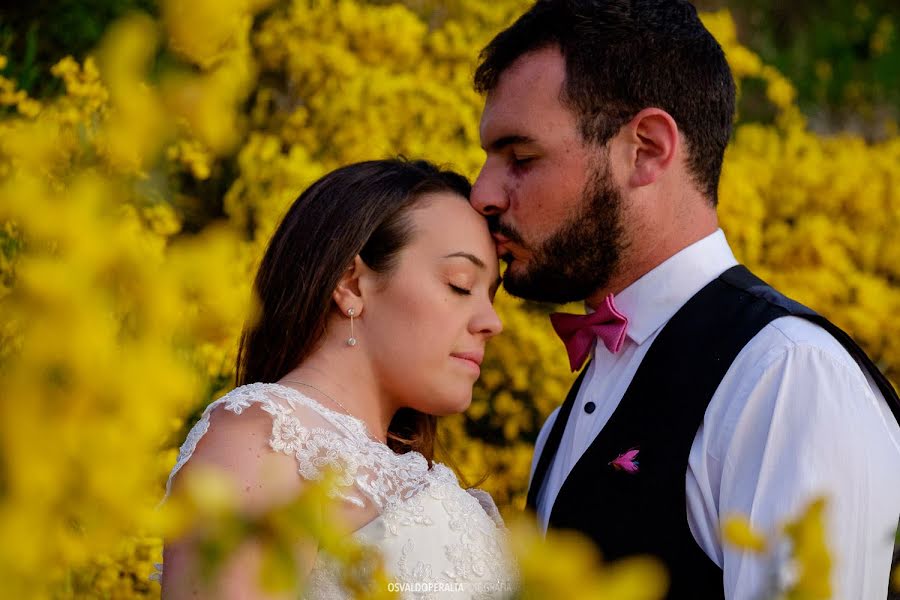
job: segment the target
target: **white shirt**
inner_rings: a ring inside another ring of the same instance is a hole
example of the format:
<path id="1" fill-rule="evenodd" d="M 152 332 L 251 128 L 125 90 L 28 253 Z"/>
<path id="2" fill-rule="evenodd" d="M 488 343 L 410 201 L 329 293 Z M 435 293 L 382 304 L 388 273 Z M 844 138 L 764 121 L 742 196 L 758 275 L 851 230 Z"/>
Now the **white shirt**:
<path id="1" fill-rule="evenodd" d="M 879 390 L 836 339 L 818 326 L 798 317 L 783 317 L 770 322 L 739 353 L 712 398 L 691 448 L 686 476 L 687 519 L 691 533 L 704 552 L 723 569 L 725 598 L 738 600 L 768 597 L 773 575 L 788 577 L 786 568 L 762 557 L 723 546 L 719 536 L 721 518 L 737 513 L 749 517 L 753 527 L 772 538 L 781 536 L 780 525 L 800 514 L 811 500 L 822 494 L 829 498 L 826 514 L 827 543 L 833 557 L 832 586 L 834 599 L 885 599 L 887 591 L 894 536 L 900 514 L 900 429 Z M 629 320 L 627 338 L 619 353 L 612 354 L 598 342 L 556 454 L 537 497 L 537 514 L 545 531 L 558 492 L 572 468 L 613 414 L 650 346 L 671 317 L 704 286 L 737 263 L 721 229 L 671 257 L 614 297 L 616 306 Z M 558 413 L 556 409 L 545 422 L 536 443 L 531 475 Z M 590 415 L 583 408 L 589 400 L 597 405 Z"/>

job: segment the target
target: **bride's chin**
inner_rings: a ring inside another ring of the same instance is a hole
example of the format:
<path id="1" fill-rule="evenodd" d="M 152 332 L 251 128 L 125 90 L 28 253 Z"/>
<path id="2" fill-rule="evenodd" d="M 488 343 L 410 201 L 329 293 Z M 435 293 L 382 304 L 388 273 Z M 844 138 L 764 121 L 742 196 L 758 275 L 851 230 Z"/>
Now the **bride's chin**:
<path id="1" fill-rule="evenodd" d="M 440 403 L 439 409 L 439 413 L 436 412 L 437 416 L 448 416 L 465 412 L 470 407 L 472 400 L 471 389 L 468 394 L 463 393 L 458 396 L 443 398 Z"/>

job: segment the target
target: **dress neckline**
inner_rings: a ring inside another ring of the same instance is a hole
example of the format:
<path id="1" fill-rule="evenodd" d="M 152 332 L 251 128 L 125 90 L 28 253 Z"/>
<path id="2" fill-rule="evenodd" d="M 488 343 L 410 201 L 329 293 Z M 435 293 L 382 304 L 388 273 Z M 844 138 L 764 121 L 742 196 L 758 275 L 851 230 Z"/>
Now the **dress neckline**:
<path id="1" fill-rule="evenodd" d="M 338 411 L 328 407 L 322 403 L 297 389 L 283 384 L 272 382 L 263 385 L 277 387 L 282 390 L 286 390 L 291 394 L 299 397 L 315 406 L 315 410 L 320 410 L 342 419 L 350 420 L 359 431 L 351 432 L 363 437 L 366 441 L 381 447 L 395 457 L 410 459 L 416 457 L 424 461 L 427 467 L 428 462 L 420 452 L 413 450 L 401 454 L 397 453 L 386 443 L 374 437 L 365 422 L 351 414 Z M 433 461 L 434 465 L 440 463 Z"/>
<path id="2" fill-rule="evenodd" d="M 367 437 L 372 437 L 375 442 L 384 443 L 371 435 L 365 422 L 353 415 L 346 412 L 341 412 L 334 409 L 330 408 L 318 400 L 310 396 L 291 386 L 272 382 L 263 385 L 276 387 L 291 392 L 294 396 L 299 396 L 315 405 L 317 409 L 350 420 L 363 429 L 367 433 Z"/>

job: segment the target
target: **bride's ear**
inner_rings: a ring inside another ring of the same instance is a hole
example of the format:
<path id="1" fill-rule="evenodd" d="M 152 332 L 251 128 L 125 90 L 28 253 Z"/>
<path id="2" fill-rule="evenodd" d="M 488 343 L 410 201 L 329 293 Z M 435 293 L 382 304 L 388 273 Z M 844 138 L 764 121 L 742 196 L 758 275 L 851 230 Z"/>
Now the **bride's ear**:
<path id="1" fill-rule="evenodd" d="M 366 286 L 361 284 L 363 279 L 371 277 L 372 271 L 357 254 L 350 265 L 343 273 L 333 293 L 333 299 L 339 310 L 346 316 L 351 308 L 354 312 L 354 316 L 360 316 L 363 310 L 364 304 L 363 290 Z"/>

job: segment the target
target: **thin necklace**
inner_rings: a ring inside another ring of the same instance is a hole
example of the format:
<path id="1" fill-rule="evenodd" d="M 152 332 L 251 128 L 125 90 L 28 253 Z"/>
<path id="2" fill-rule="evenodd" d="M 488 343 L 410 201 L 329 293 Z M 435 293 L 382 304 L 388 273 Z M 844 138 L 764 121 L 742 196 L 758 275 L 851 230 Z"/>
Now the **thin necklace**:
<path id="1" fill-rule="evenodd" d="M 307 383 L 295 380 L 282 380 L 283 382 L 288 383 L 293 383 L 307 387 L 317 391 L 342 409 L 346 413 L 350 416 L 357 418 L 354 414 L 350 411 L 340 402 L 327 393 L 317 387 Z"/>
<path id="2" fill-rule="evenodd" d="M 361 422 L 366 435 L 382 444 L 386 443 L 376 437 L 369 431 L 369 427 L 363 420 L 356 416 L 350 411 L 340 402 L 327 393 L 317 387 L 307 383 L 295 380 L 286 380 L 286 379 L 281 382 L 288 383 L 292 383 L 307 387 L 317 391 L 338 406 L 349 416 Z"/>

